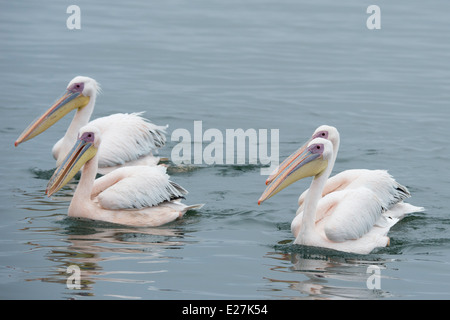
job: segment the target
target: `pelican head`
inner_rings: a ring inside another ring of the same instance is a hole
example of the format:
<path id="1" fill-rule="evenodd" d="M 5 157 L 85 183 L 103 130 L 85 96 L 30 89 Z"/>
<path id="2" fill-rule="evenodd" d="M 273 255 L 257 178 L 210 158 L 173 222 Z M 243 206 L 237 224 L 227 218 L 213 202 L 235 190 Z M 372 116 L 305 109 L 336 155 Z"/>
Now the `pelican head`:
<path id="1" fill-rule="evenodd" d="M 87 162 L 95 156 L 98 150 L 101 141 L 100 132 L 97 128 L 91 125 L 87 125 L 80 130 L 78 138 L 73 148 L 67 155 L 51 177 L 47 186 L 46 193 L 49 197 L 60 189 L 69 182 L 82 167 Z"/>
<path id="2" fill-rule="evenodd" d="M 322 138 L 331 141 L 336 154 L 339 147 L 340 138 L 338 130 L 335 127 L 326 125 L 320 125 L 314 132 L 309 140 L 305 143 L 295 152 L 290 156 L 283 161 L 279 166 L 266 180 L 266 185 L 268 185 L 274 180 L 278 173 L 284 170 L 291 162 L 295 160 L 295 157 L 301 154 L 306 148 L 310 142 L 316 138 Z"/>
<path id="3" fill-rule="evenodd" d="M 328 168 L 328 162 L 333 158 L 333 145 L 329 140 L 322 138 L 315 138 L 294 153 L 290 157 L 292 160 L 285 166 L 283 170 L 278 170 L 273 179 L 258 201 L 259 204 L 276 194 L 280 191 L 296 181 L 310 176 L 319 177 Z"/>
<path id="4" fill-rule="evenodd" d="M 77 76 L 69 82 L 66 91 L 63 96 L 58 99 L 46 112 L 30 124 L 23 132 L 15 142 L 15 146 L 36 136 L 46 130 L 62 118 L 71 111 L 75 109 L 81 109 L 88 105 L 89 101 L 95 97 L 99 90 L 99 85 L 94 79 L 82 76 Z"/>
<path id="5" fill-rule="evenodd" d="M 339 143 L 340 139 L 338 130 L 335 127 L 326 125 L 320 125 L 314 132 L 310 139 L 307 143 L 311 141 L 316 138 L 323 138 L 328 140 L 332 142 L 334 149 Z"/>

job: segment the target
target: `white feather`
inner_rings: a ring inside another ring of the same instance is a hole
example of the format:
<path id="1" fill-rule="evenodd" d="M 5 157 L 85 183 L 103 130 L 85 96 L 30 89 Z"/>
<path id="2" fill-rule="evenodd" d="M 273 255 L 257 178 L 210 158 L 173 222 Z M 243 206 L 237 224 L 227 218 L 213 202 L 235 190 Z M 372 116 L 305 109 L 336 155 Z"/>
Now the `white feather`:
<path id="1" fill-rule="evenodd" d="M 121 165 L 157 151 L 157 149 L 165 145 L 166 141 L 165 137 L 167 126 L 157 126 L 141 116 L 142 113 L 120 113 L 96 119 L 90 122 L 100 130 L 102 134 L 102 144 L 99 150 L 99 168 Z"/>
<path id="2" fill-rule="evenodd" d="M 380 217 L 382 213 L 382 204 L 378 197 L 368 188 L 363 187 L 358 189 L 340 191 L 332 193 L 331 196 L 339 200 L 333 212 L 329 215 L 327 220 L 324 224 L 324 230 L 325 234 L 330 241 L 341 242 L 348 240 L 354 240 L 360 238 L 369 231 Z"/>
<path id="3" fill-rule="evenodd" d="M 370 189 L 377 197 L 381 202 L 381 206 L 387 210 L 393 205 L 400 201 L 410 197 L 408 189 L 400 184 L 385 170 L 352 169 L 341 172 L 330 178 L 327 181 L 323 191 L 323 197 L 333 192 L 349 189 L 357 189 L 363 187 Z M 303 211 L 304 200 L 306 197 L 309 189 L 307 189 L 299 196 L 299 207 L 297 214 Z"/>
<path id="4" fill-rule="evenodd" d="M 102 187 L 103 191 L 98 194 L 98 200 L 100 205 L 106 209 L 138 209 L 148 207 L 157 206 L 163 202 L 172 200 L 177 198 L 181 198 L 188 193 L 185 189 L 171 181 L 166 173 L 166 167 L 160 166 L 149 167 L 147 166 L 133 166 L 120 168 L 96 180 L 93 189 Z"/>

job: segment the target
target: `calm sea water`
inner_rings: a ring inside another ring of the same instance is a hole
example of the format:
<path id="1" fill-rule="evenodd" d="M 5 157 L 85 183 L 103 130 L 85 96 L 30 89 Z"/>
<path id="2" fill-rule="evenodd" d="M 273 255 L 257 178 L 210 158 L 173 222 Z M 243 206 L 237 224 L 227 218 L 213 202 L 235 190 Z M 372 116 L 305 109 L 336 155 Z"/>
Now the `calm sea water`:
<path id="1" fill-rule="evenodd" d="M 404 1 L 309 1 L 288 0 L 212 1 L 128 1 L 113 4 L 109 1 L 76 1 L 81 10 L 81 30 L 68 30 L 66 9 L 73 1 L 0 1 L 0 113 L 0 160 L 0 299 L 441 299 L 450 299 L 449 137 L 450 65 L 449 1 L 437 0 L 433 4 Z M 146 116 L 158 124 L 169 124 L 168 144 L 160 153 L 168 158 L 177 141 L 171 141 L 170 132 L 181 127 L 193 132 L 194 121 L 203 120 L 203 129 L 216 128 L 225 134 L 225 129 L 279 129 L 280 161 L 291 153 L 321 124 L 335 125 L 341 132 L 341 146 L 334 172 L 355 168 L 386 169 L 413 193 L 409 202 L 427 209 L 409 216 L 390 230 L 391 246 L 362 256 L 293 245 L 289 225 L 296 212 L 296 199 L 311 181 L 299 181 L 259 207 L 256 202 L 265 187 L 260 165 L 196 165 L 170 168 L 171 178 L 190 191 L 185 203 L 207 203 L 202 210 L 188 213 L 184 218 L 159 228 L 134 228 L 66 218 L 71 195 L 66 191 L 49 200 L 43 192 L 55 166 L 50 150 L 54 143 L 63 135 L 73 115 L 68 116 L 46 132 L 14 149 L 13 143 L 25 127 L 57 98 L 76 74 L 94 77 L 103 87 L 93 118 L 120 112 L 146 111 Z M 373 3 L 381 8 L 381 30 L 368 30 L 366 8 Z M 82 289 L 73 291 L 66 286 L 68 266 L 80 266 Z M 370 266 L 376 265 L 381 274 L 379 289 L 367 288 Z"/>

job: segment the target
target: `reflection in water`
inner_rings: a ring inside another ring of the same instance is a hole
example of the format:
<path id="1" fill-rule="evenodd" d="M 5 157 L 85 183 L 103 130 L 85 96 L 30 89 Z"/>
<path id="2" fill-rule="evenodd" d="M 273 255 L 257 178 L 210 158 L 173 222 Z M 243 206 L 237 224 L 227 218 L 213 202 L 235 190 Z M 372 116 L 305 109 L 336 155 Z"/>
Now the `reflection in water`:
<path id="1" fill-rule="evenodd" d="M 372 283 L 371 278 L 374 274 L 369 267 L 375 266 L 376 269 L 380 270 L 380 283 L 382 283 L 383 275 L 382 269 L 386 269 L 387 260 L 384 260 L 377 256 L 348 254 L 326 249 L 308 247 L 290 244 L 276 247 L 282 251 L 268 252 L 266 257 L 287 263 L 279 263 L 270 270 L 283 273 L 274 278 L 268 278 L 271 284 L 280 283 L 286 283 L 291 290 L 300 293 L 300 295 L 286 296 L 282 298 L 303 299 L 376 299 L 390 297 L 390 293 L 382 290 L 377 288 L 369 290 L 367 282 Z"/>
<path id="2" fill-rule="evenodd" d="M 95 291 L 97 282 L 116 283 L 118 288 L 122 284 L 145 284 L 150 291 L 156 278 L 152 275 L 168 272 L 166 265 L 170 260 L 180 259 L 176 254 L 170 255 L 170 250 L 182 248 L 188 241 L 184 231 L 176 227 L 178 223 L 186 224 L 185 219 L 181 222 L 176 221 L 164 227 L 146 228 L 130 227 L 99 221 L 67 217 L 67 210 L 79 178 L 77 176 L 56 195 L 50 199 L 45 194 L 45 185 L 41 188 L 29 190 L 25 188 L 15 190 L 17 195 L 21 198 L 18 202 L 18 208 L 28 213 L 24 219 L 26 223 L 19 231 L 32 234 L 24 237 L 33 240 L 27 241 L 26 245 L 31 247 L 30 252 L 45 251 L 44 257 L 51 262 L 48 269 L 43 270 L 41 274 L 24 280 L 60 284 L 61 296 L 67 296 L 71 298 L 101 295 Z M 67 284 L 73 274 L 67 269 L 76 265 L 80 271 L 80 288 L 75 290 L 69 288 Z M 37 180 L 48 180 L 54 170 L 47 170 L 31 169 Z M 102 292 L 101 297 L 111 297 L 123 299 L 129 298 L 134 299 L 142 298 L 135 295 L 131 296 L 109 292 Z"/>
<path id="3" fill-rule="evenodd" d="M 34 243 L 28 243 L 36 249 L 42 248 L 49 249 L 46 258 L 56 264 L 46 276 L 27 280 L 32 281 L 39 281 L 63 284 L 63 292 L 73 298 L 83 296 L 94 296 L 94 290 L 96 282 L 101 281 L 121 283 L 150 284 L 154 282 L 151 275 L 168 271 L 161 265 L 176 257 L 167 256 L 167 249 L 180 249 L 184 243 L 180 241 L 186 236 L 180 231 L 174 228 L 129 228 L 106 223 L 100 223 L 79 219 L 67 218 L 59 221 L 64 228 L 48 230 L 32 227 L 27 229 L 36 232 L 49 232 L 63 236 L 62 245 L 53 245 Z M 68 273 L 68 267 L 76 265 L 80 270 L 80 289 L 70 290 L 67 286 L 67 282 L 72 273 Z M 115 266 L 122 269 L 111 271 L 111 268 L 103 269 L 110 262 L 114 262 Z M 116 296 L 110 293 L 105 296 L 136 299 L 141 297 Z M 137 263 L 125 263 L 130 261 L 137 261 Z M 130 271 L 130 267 L 136 269 Z"/>

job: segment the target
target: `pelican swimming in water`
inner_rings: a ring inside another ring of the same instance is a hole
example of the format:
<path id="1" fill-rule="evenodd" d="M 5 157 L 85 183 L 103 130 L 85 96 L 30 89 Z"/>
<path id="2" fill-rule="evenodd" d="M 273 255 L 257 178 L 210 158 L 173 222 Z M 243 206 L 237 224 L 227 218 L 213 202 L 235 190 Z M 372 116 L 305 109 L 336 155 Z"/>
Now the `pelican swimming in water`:
<path id="1" fill-rule="evenodd" d="M 332 192 L 345 189 L 358 188 L 362 186 L 368 186 L 383 203 L 384 207 L 388 208 L 397 203 L 404 207 L 405 211 L 421 209 L 416 207 L 406 208 L 410 205 L 400 201 L 411 196 L 407 188 L 396 182 L 394 178 L 385 170 L 352 169 L 341 172 L 328 179 L 325 185 L 323 192 L 322 197 Z M 340 136 L 338 131 L 334 126 L 322 125 L 316 129 L 309 140 L 301 147 L 284 161 L 280 165 L 266 180 L 266 185 L 270 184 L 277 175 L 277 171 L 282 171 L 299 155 L 304 151 L 309 142 L 316 138 L 323 138 L 329 140 L 333 146 L 333 156 L 329 164 L 330 166 L 334 167 L 340 143 Z M 308 188 L 300 196 L 298 200 L 299 207 L 296 214 L 298 215 L 303 212 L 304 201 L 308 193 Z"/>
<path id="2" fill-rule="evenodd" d="M 153 155 L 156 150 L 164 145 L 166 141 L 165 132 L 167 126 L 158 126 L 141 117 L 141 113 L 119 113 L 96 119 L 90 122 L 100 130 L 103 142 L 101 151 L 99 151 L 99 173 L 104 174 L 122 166 L 145 165 L 155 165 L 161 160 Z M 76 141 L 79 130 L 88 123 L 94 108 L 97 95 L 101 89 L 98 84 L 93 78 L 78 76 L 71 80 L 64 95 L 59 99 L 41 116 L 27 127 L 15 142 L 15 146 L 36 136 L 46 130 L 71 111 L 76 109 L 75 115 L 64 136 L 54 146 L 52 150 L 53 157 L 57 160 L 55 165 L 59 166 Z"/>
<path id="3" fill-rule="evenodd" d="M 291 230 L 296 238 L 294 243 L 313 246 L 330 248 L 341 251 L 368 254 L 376 247 L 383 247 L 389 244 L 388 230 L 408 213 L 424 210 L 401 201 L 410 196 L 407 188 L 397 183 L 385 170 L 348 170 L 329 179 L 336 158 L 339 141 L 338 134 L 335 146 L 329 139 L 330 135 L 324 132 L 333 127 L 323 127 L 318 129 L 310 140 L 281 164 L 278 171 L 269 177 L 267 181 L 268 186 L 258 202 L 260 204 L 297 180 L 312 176 L 313 180 L 309 189 L 303 193 L 299 200 L 300 207 L 291 225 Z"/>
<path id="4" fill-rule="evenodd" d="M 174 182 L 170 181 L 164 166 L 130 166 L 119 168 L 95 180 L 97 172 L 100 151 L 103 147 L 101 139 L 101 131 L 91 123 L 80 129 L 79 137 L 71 150 L 54 173 L 47 186 L 46 193 L 49 197 L 60 189 L 71 180 L 76 173 L 83 167 L 80 179 L 70 204 L 68 211 L 68 216 L 91 219 L 132 226 L 159 226 L 172 221 L 183 216 L 186 211 L 200 208 L 204 205 L 195 205 L 189 206 L 181 203 L 181 199 L 187 194 L 186 190 Z"/>

